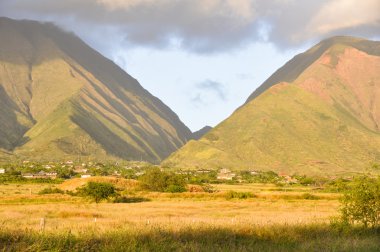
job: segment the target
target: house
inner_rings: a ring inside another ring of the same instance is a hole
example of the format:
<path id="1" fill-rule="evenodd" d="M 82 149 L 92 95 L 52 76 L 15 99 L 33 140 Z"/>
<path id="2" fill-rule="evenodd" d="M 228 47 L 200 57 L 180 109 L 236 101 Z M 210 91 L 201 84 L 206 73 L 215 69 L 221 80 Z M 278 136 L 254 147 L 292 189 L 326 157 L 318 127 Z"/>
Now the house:
<path id="1" fill-rule="evenodd" d="M 30 173 L 26 173 L 21 175 L 23 176 L 21 177 L 28 178 L 34 178 L 34 175 Z"/>
<path id="2" fill-rule="evenodd" d="M 76 166 L 74 170 L 75 173 L 86 174 L 88 170 L 89 169 L 83 168 L 80 166 Z"/>
<path id="3" fill-rule="evenodd" d="M 225 174 L 230 173 L 232 172 L 228 169 L 226 168 L 224 168 L 220 170 L 219 173 Z"/>
<path id="4" fill-rule="evenodd" d="M 200 174 L 209 173 L 212 171 L 208 170 L 200 169 L 202 170 L 197 170 L 196 173 L 202 173 Z"/>
<path id="5" fill-rule="evenodd" d="M 236 175 L 237 174 L 233 173 L 228 169 L 224 168 L 225 169 L 221 169 L 217 175 L 217 179 L 222 180 L 232 180 Z"/>
<path id="6" fill-rule="evenodd" d="M 283 178 L 285 182 L 285 183 L 290 184 L 298 183 L 298 180 L 296 178 L 292 178 L 292 177 L 284 173 L 279 173 L 279 176 Z"/>
<path id="7" fill-rule="evenodd" d="M 237 175 L 234 173 L 220 173 L 217 175 L 217 179 L 220 180 L 231 180 Z"/>
<path id="8" fill-rule="evenodd" d="M 139 171 L 141 172 L 136 172 L 135 174 L 136 176 L 140 176 L 146 173 L 143 171 Z"/>
<path id="9" fill-rule="evenodd" d="M 4 174 L 5 173 L 5 169 L 4 168 L 0 168 L 0 174 Z"/>
<path id="10" fill-rule="evenodd" d="M 45 173 L 45 175 L 46 177 L 55 178 L 57 177 L 57 172 L 49 172 Z"/>
<path id="11" fill-rule="evenodd" d="M 81 178 L 89 178 L 92 176 L 89 174 L 83 174 L 82 173 Z"/>
<path id="12" fill-rule="evenodd" d="M 57 172 L 51 171 L 53 172 L 47 172 L 45 173 L 44 171 L 40 171 L 40 172 L 34 174 L 30 173 L 28 173 L 22 174 L 22 177 L 27 178 L 50 178 L 55 179 L 57 176 Z"/>

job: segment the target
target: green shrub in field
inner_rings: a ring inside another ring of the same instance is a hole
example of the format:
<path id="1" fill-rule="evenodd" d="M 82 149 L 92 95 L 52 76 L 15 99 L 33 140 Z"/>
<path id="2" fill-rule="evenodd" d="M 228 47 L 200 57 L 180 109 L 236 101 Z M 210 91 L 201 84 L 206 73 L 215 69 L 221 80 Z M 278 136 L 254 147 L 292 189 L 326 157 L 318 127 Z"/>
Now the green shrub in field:
<path id="1" fill-rule="evenodd" d="M 185 190 L 187 189 L 183 186 L 179 185 L 169 185 L 165 190 L 165 192 L 175 193 L 179 193 L 187 191 Z"/>
<path id="2" fill-rule="evenodd" d="M 135 203 L 151 201 L 149 199 L 140 197 L 133 197 L 119 196 L 119 195 L 114 198 L 113 197 L 112 203 Z"/>
<path id="3" fill-rule="evenodd" d="M 63 180 L 61 179 L 40 178 L 36 178 L 30 179 L 25 178 L 20 175 L 7 174 L 3 174 L 1 175 L 0 176 L 0 184 L 9 183 L 28 184 L 40 183 L 53 184 L 58 184 L 63 182 Z"/>
<path id="4" fill-rule="evenodd" d="M 49 187 L 47 188 L 46 188 L 40 191 L 38 194 L 42 195 L 45 194 L 64 194 L 64 191 L 61 190 L 57 188 L 53 188 Z"/>
<path id="5" fill-rule="evenodd" d="M 213 193 L 218 191 L 216 188 L 209 184 L 204 184 L 203 183 L 202 188 L 204 191 L 205 192 L 209 193 Z"/>
<path id="6" fill-rule="evenodd" d="M 170 172 L 161 171 L 159 168 L 155 168 L 148 171 L 143 175 L 139 179 L 141 187 L 146 190 L 162 192 L 182 192 L 186 191 L 186 182 L 184 177 Z"/>
<path id="7" fill-rule="evenodd" d="M 342 210 L 342 220 L 347 223 L 351 224 L 360 223 L 367 227 L 375 227 L 380 225 L 380 178 L 376 179 L 371 178 L 367 177 L 361 177 L 355 179 L 348 190 L 346 190 L 342 199 L 343 206 L 341 212 Z"/>
<path id="8" fill-rule="evenodd" d="M 302 199 L 313 200 L 317 200 L 321 198 L 317 196 L 309 193 L 305 193 L 301 195 Z"/>
<path id="9" fill-rule="evenodd" d="M 326 188 L 327 191 L 338 192 L 342 192 L 346 191 L 349 187 L 350 181 L 346 179 L 340 178 L 337 179 L 332 181 L 331 181 L 327 183 Z"/>
<path id="10" fill-rule="evenodd" d="M 230 199 L 245 199 L 257 197 L 252 193 L 250 192 L 240 192 L 232 191 L 228 191 L 225 196 L 225 198 L 229 200 Z"/>
<path id="11" fill-rule="evenodd" d="M 94 199 L 96 203 L 99 203 L 101 200 L 110 198 L 112 196 L 117 196 L 116 189 L 113 185 L 109 183 L 95 182 L 88 182 L 86 185 L 78 190 L 78 194 L 87 197 Z"/>

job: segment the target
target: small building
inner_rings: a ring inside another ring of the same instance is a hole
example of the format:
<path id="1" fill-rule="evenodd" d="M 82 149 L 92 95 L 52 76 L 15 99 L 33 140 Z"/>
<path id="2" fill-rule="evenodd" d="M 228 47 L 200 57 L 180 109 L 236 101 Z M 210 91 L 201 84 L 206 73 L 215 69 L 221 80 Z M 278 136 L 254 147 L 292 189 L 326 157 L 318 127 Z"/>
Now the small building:
<path id="1" fill-rule="evenodd" d="M 228 168 L 224 168 L 219 171 L 220 174 L 224 174 L 231 173 L 231 170 L 227 169 Z"/>
<path id="2" fill-rule="evenodd" d="M 89 178 L 92 176 L 89 174 L 83 174 L 82 173 L 81 178 Z"/>
<path id="3" fill-rule="evenodd" d="M 57 177 L 57 172 L 49 172 L 45 173 L 45 175 L 46 177 L 55 178 Z"/>
<path id="4" fill-rule="evenodd" d="M 237 175 L 234 173 L 220 173 L 217 175 L 217 179 L 220 180 L 231 180 Z"/>
<path id="5" fill-rule="evenodd" d="M 4 174 L 5 173 L 5 169 L 4 168 L 0 168 L 0 174 Z"/>
<path id="6" fill-rule="evenodd" d="M 139 171 L 141 172 L 136 172 L 135 174 L 136 176 L 140 176 L 146 173 L 143 171 Z"/>
<path id="7" fill-rule="evenodd" d="M 34 174 L 28 173 L 24 173 L 26 174 L 22 174 L 22 177 L 27 178 L 34 178 Z"/>
<path id="8" fill-rule="evenodd" d="M 82 174 L 86 174 L 88 171 L 88 169 L 84 168 L 80 167 L 82 166 L 77 166 L 73 171 L 76 173 Z"/>
<path id="9" fill-rule="evenodd" d="M 224 168 L 222 169 L 221 169 L 217 175 L 217 179 L 222 180 L 232 180 L 235 176 L 236 178 L 236 174 L 232 172 L 231 171 L 231 170 Z"/>
<path id="10" fill-rule="evenodd" d="M 201 170 L 197 170 L 196 173 L 205 174 L 206 173 L 210 173 L 211 171 L 210 170 L 200 169 Z"/>

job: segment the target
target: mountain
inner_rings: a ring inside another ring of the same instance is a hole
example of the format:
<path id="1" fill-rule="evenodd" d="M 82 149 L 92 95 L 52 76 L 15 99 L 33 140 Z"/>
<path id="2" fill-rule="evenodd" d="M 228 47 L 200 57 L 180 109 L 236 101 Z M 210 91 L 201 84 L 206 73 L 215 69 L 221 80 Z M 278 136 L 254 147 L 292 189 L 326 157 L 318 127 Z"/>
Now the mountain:
<path id="1" fill-rule="evenodd" d="M 18 21 L 6 18 L 0 18 L 0 147 L 1 153 L 10 153 L 15 157 L 37 159 L 59 160 L 81 156 L 97 159 L 106 159 L 110 158 L 136 160 L 159 161 L 186 143 L 193 135 L 172 110 L 142 87 L 137 81 L 112 62 L 91 48 L 75 35 L 62 30 L 52 24 L 32 21 Z"/>
<path id="2" fill-rule="evenodd" d="M 206 126 L 204 127 L 199 130 L 195 132 L 193 132 L 193 137 L 192 139 L 198 140 L 211 130 L 212 130 L 212 127 L 210 126 Z"/>
<path id="3" fill-rule="evenodd" d="M 295 57 L 276 72 L 249 97 L 246 103 L 225 120 L 198 141 L 191 141 L 164 161 L 163 165 L 185 168 L 218 168 L 268 170 L 290 174 L 336 174 L 362 172 L 369 168 L 372 163 L 380 161 L 380 42 L 350 37 L 334 37 L 321 42 L 309 50 Z"/>

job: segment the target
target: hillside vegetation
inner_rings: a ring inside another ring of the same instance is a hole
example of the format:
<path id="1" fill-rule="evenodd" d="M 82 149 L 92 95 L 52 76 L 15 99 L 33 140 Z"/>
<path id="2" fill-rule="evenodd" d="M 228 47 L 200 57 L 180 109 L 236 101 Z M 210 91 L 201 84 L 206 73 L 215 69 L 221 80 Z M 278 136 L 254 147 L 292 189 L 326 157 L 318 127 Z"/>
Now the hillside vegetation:
<path id="1" fill-rule="evenodd" d="M 322 42 L 308 52 L 324 48 L 323 53 L 298 74 L 292 82 L 285 82 L 287 75 L 275 77 L 282 82 L 269 87 L 259 95 L 251 99 L 233 114 L 198 141 L 192 141 L 170 156 L 163 164 L 167 166 L 190 169 L 205 168 L 226 168 L 235 169 L 272 170 L 277 172 L 321 175 L 364 172 L 373 164 L 380 162 L 380 57 L 376 54 L 372 55 L 367 53 L 379 52 L 380 43 L 361 40 L 363 45 L 371 46 L 366 50 L 356 46 L 358 39 L 352 38 L 352 46 L 349 42 L 350 38 L 343 37 Z M 294 62 L 303 58 L 298 55 L 283 68 L 298 65 Z"/>
<path id="2" fill-rule="evenodd" d="M 17 21 L 6 18 L 0 18 L 0 150 L 14 154 L 6 157 L 11 159 L 16 157 L 44 160 L 59 160 L 81 156 L 100 159 L 121 159 L 159 161 L 184 144 L 191 136 L 191 132 L 179 119 L 177 115 L 158 99 L 143 89 L 137 81 L 112 62 L 95 51 L 74 35 L 63 31 L 51 24 L 43 24 L 32 21 Z"/>

